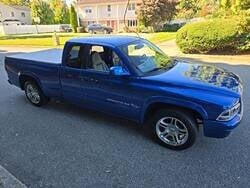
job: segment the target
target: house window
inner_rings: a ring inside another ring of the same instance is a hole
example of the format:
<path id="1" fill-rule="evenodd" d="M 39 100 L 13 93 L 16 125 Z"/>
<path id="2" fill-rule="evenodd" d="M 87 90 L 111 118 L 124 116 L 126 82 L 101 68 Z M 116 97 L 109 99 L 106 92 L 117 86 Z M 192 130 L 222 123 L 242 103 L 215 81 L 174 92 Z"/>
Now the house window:
<path id="1" fill-rule="evenodd" d="M 128 7 L 128 10 L 135 10 L 136 5 L 134 4 L 136 3 L 130 3 Z"/>
<path id="2" fill-rule="evenodd" d="M 92 13 L 92 8 L 91 7 L 87 7 L 86 9 L 85 7 L 85 13 L 87 14 L 88 13 Z"/>
<path id="3" fill-rule="evenodd" d="M 107 5 L 107 11 L 110 12 L 111 12 L 111 5 Z"/>
<path id="4" fill-rule="evenodd" d="M 11 12 L 11 17 L 14 17 L 15 16 L 14 12 Z"/>
<path id="5" fill-rule="evenodd" d="M 25 12 L 21 12 L 21 16 L 24 17 L 25 17 Z"/>
<path id="6" fill-rule="evenodd" d="M 127 23 L 128 27 L 137 27 L 138 23 L 137 20 L 128 20 Z"/>

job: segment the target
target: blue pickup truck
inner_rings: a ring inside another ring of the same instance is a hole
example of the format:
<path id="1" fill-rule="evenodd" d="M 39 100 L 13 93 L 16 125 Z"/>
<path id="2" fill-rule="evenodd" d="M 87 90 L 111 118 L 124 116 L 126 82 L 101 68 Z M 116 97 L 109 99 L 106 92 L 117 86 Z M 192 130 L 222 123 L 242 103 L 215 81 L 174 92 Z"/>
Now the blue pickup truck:
<path id="1" fill-rule="evenodd" d="M 205 136 L 217 138 L 222 138 L 228 136 L 241 120 L 243 112 L 242 95 L 242 82 L 236 74 L 214 66 L 202 64 L 194 64 L 171 59 L 152 43 L 142 38 L 123 36 L 97 36 L 95 37 L 77 38 L 67 41 L 63 50 L 56 49 L 6 56 L 5 61 L 5 68 L 7 72 L 9 83 L 19 87 L 25 91 L 27 99 L 35 106 L 41 106 L 45 104 L 52 98 L 66 101 L 79 106 L 89 108 L 138 122 L 146 128 L 158 143 L 168 148 L 178 150 L 188 148 L 195 142 L 198 130 L 202 128 Z"/>

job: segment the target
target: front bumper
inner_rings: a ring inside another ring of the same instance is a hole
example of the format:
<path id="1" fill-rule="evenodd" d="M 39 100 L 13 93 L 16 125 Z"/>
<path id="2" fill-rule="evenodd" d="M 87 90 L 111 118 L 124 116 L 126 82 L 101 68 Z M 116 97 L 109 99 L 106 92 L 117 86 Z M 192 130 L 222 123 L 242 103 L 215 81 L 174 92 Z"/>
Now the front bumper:
<path id="1" fill-rule="evenodd" d="M 204 130 L 204 135 L 208 137 L 218 138 L 222 138 L 226 137 L 230 134 L 232 130 L 238 126 L 242 118 L 242 116 L 238 114 L 231 120 L 226 122 L 210 120 L 206 120 L 203 122 Z"/>
<path id="2" fill-rule="evenodd" d="M 241 122 L 244 110 L 243 102 L 244 101 L 240 100 L 241 106 L 241 108 L 239 112 L 235 117 L 228 121 L 209 120 L 205 120 L 203 121 L 204 135 L 208 137 L 219 138 L 224 138 L 228 136 L 234 128 L 236 128 L 239 124 Z"/>

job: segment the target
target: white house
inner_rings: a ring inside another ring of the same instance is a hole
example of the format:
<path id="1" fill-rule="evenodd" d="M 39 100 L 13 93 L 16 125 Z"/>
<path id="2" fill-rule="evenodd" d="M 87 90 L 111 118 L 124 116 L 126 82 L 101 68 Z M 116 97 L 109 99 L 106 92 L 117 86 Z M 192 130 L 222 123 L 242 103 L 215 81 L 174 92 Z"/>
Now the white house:
<path id="1" fill-rule="evenodd" d="M 122 30 L 124 26 L 124 13 L 126 9 L 127 4 L 127 0 L 77 0 L 76 3 L 77 11 L 79 19 L 81 24 L 86 26 L 92 23 L 99 23 L 105 25 L 110 26 L 115 30 Z M 130 27 L 135 27 L 139 24 L 138 23 L 136 12 L 137 9 L 140 5 L 140 0 L 131 0 L 128 9 L 126 19 L 126 24 Z"/>
<path id="2" fill-rule="evenodd" d="M 6 5 L 1 2 L 0 3 L 0 24 L 7 25 L 23 25 L 30 24 L 32 23 L 31 12 L 30 8 L 25 6 L 14 6 Z"/>

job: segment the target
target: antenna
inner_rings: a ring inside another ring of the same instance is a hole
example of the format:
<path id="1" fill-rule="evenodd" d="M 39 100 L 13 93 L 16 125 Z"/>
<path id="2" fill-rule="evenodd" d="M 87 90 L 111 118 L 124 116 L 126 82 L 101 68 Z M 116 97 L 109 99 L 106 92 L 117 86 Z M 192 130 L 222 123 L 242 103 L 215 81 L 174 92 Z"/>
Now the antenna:
<path id="1" fill-rule="evenodd" d="M 127 3 L 126 8 L 124 14 L 124 23 L 126 30 L 127 30 L 131 32 L 130 28 L 128 26 L 126 23 L 126 15 L 127 17 L 128 8 L 130 4 L 130 1 L 132 0 L 128 0 Z M 141 38 L 138 32 L 137 31 L 133 32 L 137 34 L 136 35 L 140 38 Z"/>

